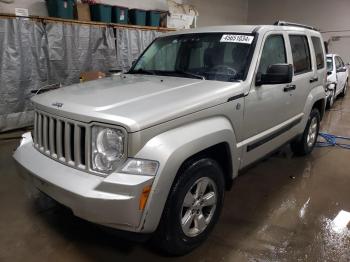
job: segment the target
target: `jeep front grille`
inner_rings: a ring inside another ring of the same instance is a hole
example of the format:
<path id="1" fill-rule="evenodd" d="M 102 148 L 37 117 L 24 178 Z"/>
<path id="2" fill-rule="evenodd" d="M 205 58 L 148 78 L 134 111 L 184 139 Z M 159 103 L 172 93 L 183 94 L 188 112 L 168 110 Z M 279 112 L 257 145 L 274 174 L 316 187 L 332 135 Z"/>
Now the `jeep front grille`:
<path id="1" fill-rule="evenodd" d="M 89 170 L 88 166 L 89 160 L 88 156 L 89 144 L 87 132 L 89 130 L 85 124 L 80 122 L 75 121 L 55 116 L 39 111 L 35 111 L 34 136 L 34 146 L 42 153 L 66 165 L 85 170 Z"/>

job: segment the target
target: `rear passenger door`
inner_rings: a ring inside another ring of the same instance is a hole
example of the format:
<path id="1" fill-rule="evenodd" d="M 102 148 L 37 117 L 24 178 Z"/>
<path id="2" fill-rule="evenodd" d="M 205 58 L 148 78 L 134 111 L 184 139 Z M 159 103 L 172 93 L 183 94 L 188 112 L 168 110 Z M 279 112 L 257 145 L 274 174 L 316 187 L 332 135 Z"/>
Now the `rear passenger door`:
<path id="1" fill-rule="evenodd" d="M 326 80 L 327 75 L 326 66 L 326 59 L 325 50 L 324 46 L 320 37 L 316 36 L 311 36 L 313 51 L 314 55 L 313 56 L 315 62 L 314 64 L 316 76 L 318 80 L 313 83 L 310 84 L 313 86 L 317 86 L 324 85 Z"/>
<path id="2" fill-rule="evenodd" d="M 311 52 L 310 45 L 311 47 L 311 39 L 305 34 L 296 34 L 292 33 L 289 33 L 289 37 L 290 49 L 293 61 L 294 72 L 293 83 L 296 87 L 291 95 L 292 101 L 289 109 L 295 116 L 302 113 L 304 109 L 307 97 L 312 88 L 315 86 L 320 79 L 317 75 L 316 71 L 313 70 Z"/>

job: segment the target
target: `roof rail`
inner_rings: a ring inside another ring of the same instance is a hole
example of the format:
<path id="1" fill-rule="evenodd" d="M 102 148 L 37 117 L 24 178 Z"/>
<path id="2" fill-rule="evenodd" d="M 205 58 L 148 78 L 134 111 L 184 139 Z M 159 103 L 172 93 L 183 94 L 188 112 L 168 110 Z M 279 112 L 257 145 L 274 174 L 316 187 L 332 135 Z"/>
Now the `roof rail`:
<path id="1" fill-rule="evenodd" d="M 310 26 L 296 23 L 283 21 L 278 20 L 278 21 L 275 22 L 274 25 L 279 26 L 291 26 L 304 28 L 316 31 L 320 31 L 317 28 Z"/>

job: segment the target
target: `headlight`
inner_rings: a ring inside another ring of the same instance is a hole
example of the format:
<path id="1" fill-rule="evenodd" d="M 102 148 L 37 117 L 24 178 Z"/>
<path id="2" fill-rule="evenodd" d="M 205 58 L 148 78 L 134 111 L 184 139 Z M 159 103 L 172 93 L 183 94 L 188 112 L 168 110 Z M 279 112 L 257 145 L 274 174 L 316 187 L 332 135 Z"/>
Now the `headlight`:
<path id="1" fill-rule="evenodd" d="M 120 130 L 116 129 L 97 126 L 93 126 L 92 131 L 92 166 L 93 170 L 101 172 L 108 172 L 113 170 L 116 168 L 120 161 L 124 159 L 125 155 L 124 145 L 125 143 L 125 137 L 124 133 Z"/>

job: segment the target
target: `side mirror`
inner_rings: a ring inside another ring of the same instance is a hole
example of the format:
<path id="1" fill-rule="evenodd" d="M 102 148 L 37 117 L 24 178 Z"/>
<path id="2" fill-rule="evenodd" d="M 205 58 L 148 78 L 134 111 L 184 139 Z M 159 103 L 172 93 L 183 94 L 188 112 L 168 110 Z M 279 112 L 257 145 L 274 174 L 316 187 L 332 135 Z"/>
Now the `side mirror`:
<path id="1" fill-rule="evenodd" d="M 273 64 L 268 67 L 266 74 L 257 73 L 256 78 L 256 83 L 255 81 L 256 86 L 266 85 L 269 84 L 273 85 L 274 84 L 285 84 L 290 83 L 292 82 L 293 74 L 293 66 L 290 64 Z"/>
<path id="2" fill-rule="evenodd" d="M 347 68 L 345 67 L 341 67 L 337 69 L 337 73 L 342 72 L 346 72 Z"/>
<path id="3" fill-rule="evenodd" d="M 327 71 L 327 75 L 331 75 L 332 73 L 332 71 Z"/>

